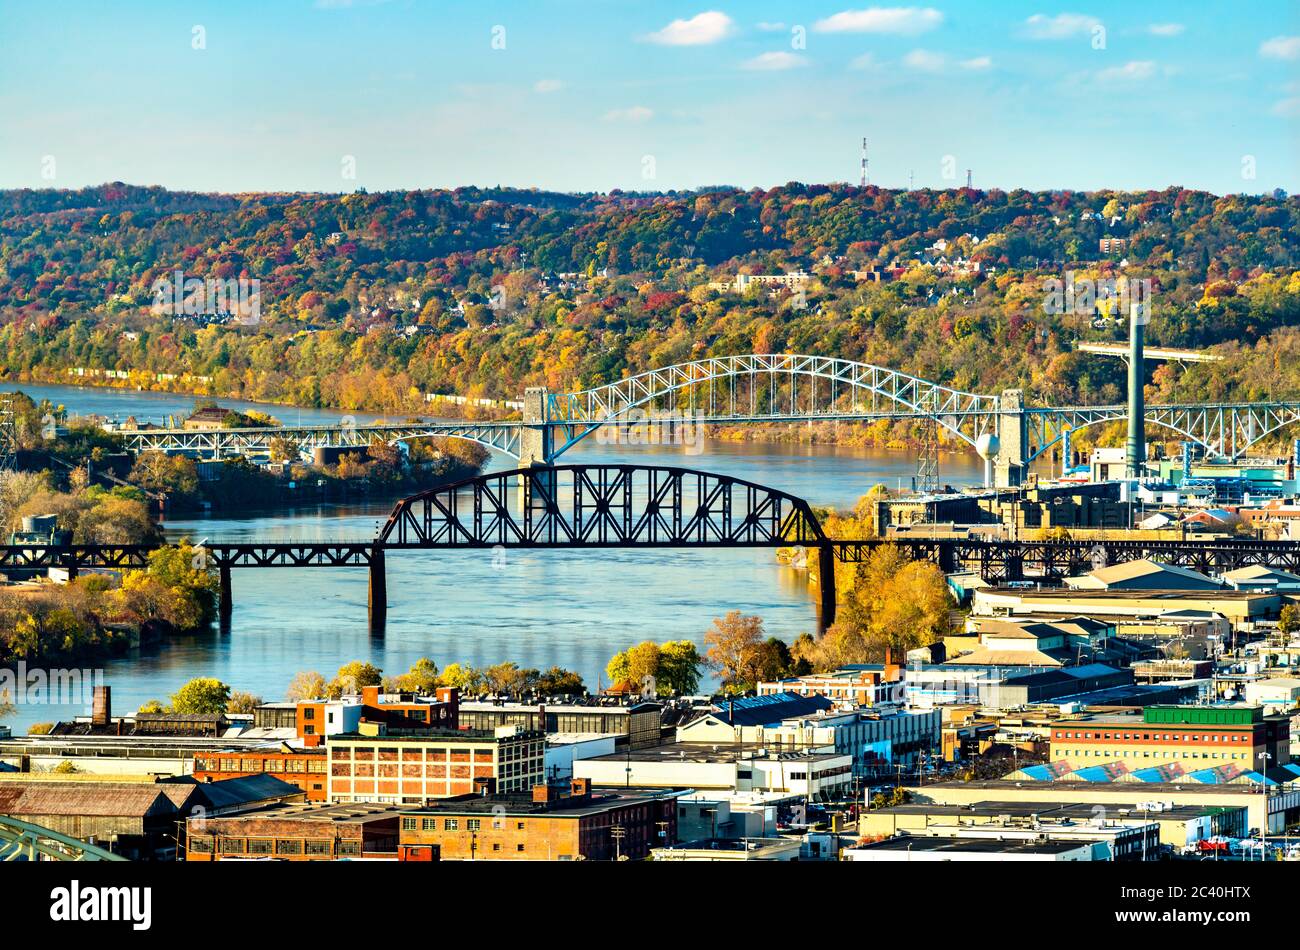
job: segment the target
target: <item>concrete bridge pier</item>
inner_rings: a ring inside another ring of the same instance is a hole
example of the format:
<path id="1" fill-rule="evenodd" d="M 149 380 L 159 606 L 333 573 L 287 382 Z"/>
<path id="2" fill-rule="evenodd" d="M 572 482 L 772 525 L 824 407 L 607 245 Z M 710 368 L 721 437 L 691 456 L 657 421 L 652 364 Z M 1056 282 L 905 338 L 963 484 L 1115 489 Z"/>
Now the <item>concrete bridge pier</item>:
<path id="1" fill-rule="evenodd" d="M 552 464 L 554 457 L 553 433 L 550 426 L 546 424 L 546 412 L 547 390 L 542 387 L 530 387 L 525 390 L 523 402 L 522 419 L 523 427 L 520 439 L 520 467 Z"/>
<path id="2" fill-rule="evenodd" d="M 368 604 L 369 622 L 371 633 L 382 632 L 386 621 L 387 596 L 386 589 L 386 573 L 383 547 L 376 546 L 372 548 L 369 569 Z"/>
<path id="3" fill-rule="evenodd" d="M 995 461 L 995 486 L 999 488 L 1019 486 L 1023 481 L 1027 466 L 1028 431 L 1024 408 L 1023 390 L 1003 390 L 1000 399 L 1000 411 L 998 417 L 998 432 L 999 448 Z"/>
<path id="4" fill-rule="evenodd" d="M 820 602 L 819 625 L 823 631 L 833 625 L 835 621 L 837 604 L 837 596 L 835 576 L 836 559 L 832 546 L 822 544 L 819 548 L 818 567 L 818 577 L 820 593 Z"/>

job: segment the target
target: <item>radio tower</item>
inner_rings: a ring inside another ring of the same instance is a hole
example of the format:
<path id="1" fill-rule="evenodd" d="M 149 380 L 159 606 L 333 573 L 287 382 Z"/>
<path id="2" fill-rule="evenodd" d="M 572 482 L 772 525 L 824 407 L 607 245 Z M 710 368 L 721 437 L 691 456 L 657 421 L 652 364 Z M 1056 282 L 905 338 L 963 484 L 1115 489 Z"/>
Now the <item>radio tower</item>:
<path id="1" fill-rule="evenodd" d="M 966 178 L 966 189 L 971 191 L 972 183 L 972 171 L 968 167 Z"/>
<path id="2" fill-rule="evenodd" d="M 860 187 L 865 188 L 868 183 L 868 161 L 867 140 L 864 136 L 862 140 L 861 166 L 860 173 Z"/>

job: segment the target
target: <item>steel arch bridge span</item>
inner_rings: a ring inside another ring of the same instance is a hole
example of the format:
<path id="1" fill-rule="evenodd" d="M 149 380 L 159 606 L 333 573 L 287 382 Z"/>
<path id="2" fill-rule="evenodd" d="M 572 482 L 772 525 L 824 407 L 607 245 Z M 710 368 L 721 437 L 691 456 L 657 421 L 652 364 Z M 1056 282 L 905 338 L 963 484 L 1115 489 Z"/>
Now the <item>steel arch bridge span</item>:
<path id="1" fill-rule="evenodd" d="M 1201 446 L 1210 455 L 1233 461 L 1258 442 L 1287 426 L 1300 421 L 1300 402 L 1252 404 L 1176 404 L 1147 406 L 1144 415 L 1145 423 L 1168 429 Z M 1062 439 L 1067 431 L 1077 431 L 1095 425 L 1128 419 L 1128 407 L 1123 405 L 1091 407 L 1069 407 L 1025 410 L 1031 461 Z"/>
<path id="2" fill-rule="evenodd" d="M 63 861 L 125 861 L 126 859 L 87 842 L 44 827 L 9 816 L 0 815 L 0 861 L 34 861 L 44 859 Z"/>
<path id="3" fill-rule="evenodd" d="M 605 547 L 767 547 L 826 544 L 828 539 L 807 501 L 781 491 L 729 476 L 678 467 L 613 464 L 538 466 L 480 475 L 413 495 L 398 502 L 375 540 L 376 548 L 399 549 L 526 547 L 598 548 Z"/>
<path id="4" fill-rule="evenodd" d="M 553 451 L 557 456 L 601 426 L 625 420 L 633 410 L 667 401 L 696 423 L 931 418 L 973 446 L 982 433 L 995 431 L 1000 398 L 996 396 L 965 392 L 889 368 L 837 358 L 787 354 L 708 358 L 648 371 L 600 387 L 567 394 L 545 394 L 544 423 L 568 429 L 568 438 Z"/>

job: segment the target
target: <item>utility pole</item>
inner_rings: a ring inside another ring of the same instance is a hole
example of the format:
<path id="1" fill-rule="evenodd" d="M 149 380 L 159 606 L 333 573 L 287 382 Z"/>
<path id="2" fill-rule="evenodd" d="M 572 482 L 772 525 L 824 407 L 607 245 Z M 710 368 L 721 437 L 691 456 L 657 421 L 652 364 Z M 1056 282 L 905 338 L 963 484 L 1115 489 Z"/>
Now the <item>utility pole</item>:
<path id="1" fill-rule="evenodd" d="M 616 861 L 621 861 L 621 842 L 626 834 L 626 829 L 620 824 L 616 824 L 611 827 L 610 832 L 615 845 L 616 853 Z"/>

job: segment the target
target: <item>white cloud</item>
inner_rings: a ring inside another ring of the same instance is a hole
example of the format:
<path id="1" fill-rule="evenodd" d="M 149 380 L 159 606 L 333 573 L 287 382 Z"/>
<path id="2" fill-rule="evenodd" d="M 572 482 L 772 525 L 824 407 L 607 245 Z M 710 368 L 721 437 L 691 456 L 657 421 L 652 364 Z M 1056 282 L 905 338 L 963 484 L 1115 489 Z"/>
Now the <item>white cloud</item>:
<path id="1" fill-rule="evenodd" d="M 1184 32 L 1186 28 L 1182 23 L 1163 23 L 1151 24 L 1146 28 L 1146 32 L 1151 35 L 1161 37 L 1172 37 L 1180 35 Z"/>
<path id="2" fill-rule="evenodd" d="M 1142 81 L 1152 78 L 1156 73 L 1156 64 L 1151 61 L 1130 61 L 1122 66 L 1114 67 L 1100 71 L 1097 75 L 1100 80 L 1109 82 L 1114 81 Z"/>
<path id="3" fill-rule="evenodd" d="M 1259 49 L 1259 55 L 1265 58 L 1288 60 L 1294 60 L 1300 58 L 1300 36 L 1283 36 L 1279 35 L 1262 43 Z"/>
<path id="4" fill-rule="evenodd" d="M 764 71 L 782 71 L 807 65 L 806 59 L 793 53 L 781 51 L 763 53 L 742 63 L 742 68 L 749 70 Z"/>
<path id="5" fill-rule="evenodd" d="M 816 22 L 813 27 L 815 31 L 826 33 L 851 32 L 914 35 L 936 28 L 943 22 L 943 14 L 934 8 L 906 7 L 872 7 L 859 10 L 846 10 Z"/>
<path id="6" fill-rule="evenodd" d="M 875 69 L 879 66 L 872 53 L 868 52 L 855 57 L 850 63 L 850 69 L 857 70 L 868 70 Z"/>
<path id="7" fill-rule="evenodd" d="M 963 68 L 971 70 L 983 70 L 991 68 L 993 63 L 991 58 L 987 56 L 981 56 L 962 61 L 960 64 Z"/>
<path id="8" fill-rule="evenodd" d="M 756 24 L 757 29 L 764 32 L 778 32 L 786 29 L 786 24 L 782 22 L 768 22 L 764 21 Z"/>
<path id="9" fill-rule="evenodd" d="M 654 113 L 652 109 L 638 105 L 625 108 L 611 110 L 604 114 L 603 119 L 609 121 L 644 122 L 653 117 Z"/>
<path id="10" fill-rule="evenodd" d="M 1102 25 L 1099 19 L 1090 15 L 1071 13 L 1062 13 L 1052 17 L 1042 14 L 1034 14 L 1025 21 L 1023 33 L 1031 39 L 1066 39 L 1077 35 L 1090 34 L 1095 27 Z"/>
<path id="11" fill-rule="evenodd" d="M 687 19 L 674 20 L 662 29 L 646 36 L 646 40 L 657 44 L 676 46 L 707 45 L 721 41 L 734 32 L 734 21 L 725 13 L 718 11 L 708 11 Z"/>
<path id="12" fill-rule="evenodd" d="M 551 93 L 559 91 L 565 88 L 565 83 L 557 79 L 543 79 L 536 82 L 533 87 L 535 92 L 543 94 Z"/>
<path id="13" fill-rule="evenodd" d="M 1300 98 L 1289 98 L 1277 102 L 1270 110 L 1272 114 L 1286 118 L 1296 118 L 1300 117 Z"/>
<path id="14" fill-rule="evenodd" d="M 945 58 L 942 54 L 920 49 L 909 52 L 903 59 L 904 64 L 911 68 L 924 71 L 935 72 L 942 70 L 946 62 Z"/>

